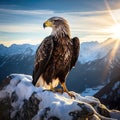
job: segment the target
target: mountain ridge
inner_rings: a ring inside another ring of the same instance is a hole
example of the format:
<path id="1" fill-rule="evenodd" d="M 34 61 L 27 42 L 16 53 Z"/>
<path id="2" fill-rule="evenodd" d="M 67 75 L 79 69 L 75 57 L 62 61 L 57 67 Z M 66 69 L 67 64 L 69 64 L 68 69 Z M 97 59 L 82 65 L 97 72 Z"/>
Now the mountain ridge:
<path id="1" fill-rule="evenodd" d="M 70 72 L 67 78 L 67 82 L 68 88 L 80 93 L 86 89 L 87 88 L 95 87 L 102 84 L 102 85 L 107 83 L 110 80 L 118 75 L 120 71 L 119 69 L 120 67 L 120 59 L 119 48 L 114 59 L 110 59 L 112 58 L 111 55 L 113 55 L 114 51 L 113 53 L 112 49 L 116 43 L 115 40 L 109 38 L 109 39 L 102 43 L 94 42 L 81 43 L 81 48 L 80 55 L 75 67 Z M 17 73 L 32 74 L 34 62 L 35 52 L 38 46 L 39 45 L 32 45 L 27 44 L 23 45 L 13 45 L 12 47 L 9 48 L 7 48 L 7 54 L 4 54 L 3 53 L 1 49 L 0 48 L 0 52 L 1 54 L 2 52 L 3 56 L 0 54 L 0 80 L 2 80 L 8 75 L 12 73 Z M 11 48 L 13 53 L 12 54 L 8 54 L 11 52 L 10 49 Z M 17 50 L 12 48 L 16 48 L 16 46 L 17 46 Z M 83 45 L 84 43 L 84 47 Z M 91 46 L 92 44 L 92 48 Z"/>
<path id="2" fill-rule="evenodd" d="M 98 99 L 110 109 L 116 109 L 120 110 L 120 103 L 119 105 L 120 99 L 120 75 L 110 81 L 109 83 L 94 95 L 94 97 L 98 98 Z"/>
<path id="3" fill-rule="evenodd" d="M 99 100 L 94 97 L 89 96 L 83 97 L 80 95 L 74 92 L 73 93 L 75 96 L 75 98 L 71 98 L 67 93 L 55 93 L 48 91 L 44 90 L 44 88 L 40 87 L 36 87 L 32 85 L 32 78 L 30 75 L 20 74 L 12 74 L 6 78 L 0 86 L 0 119 L 11 120 L 20 120 L 22 119 L 31 120 L 29 119 L 36 120 L 77 120 L 81 119 L 86 120 L 86 119 L 91 120 L 119 120 L 120 116 L 120 111 L 107 109 L 103 104 L 101 104 Z"/>
<path id="4" fill-rule="evenodd" d="M 109 38 L 108 39 L 101 43 L 96 42 L 98 41 L 82 42 L 80 45 L 80 54 L 78 60 L 82 63 L 80 64 L 85 64 L 85 63 L 93 61 L 97 59 L 100 59 L 106 56 L 109 52 L 111 50 L 114 48 L 116 41 L 120 41 L 115 39 Z M 31 48 L 32 52 L 33 50 L 32 54 L 36 54 L 35 53 L 39 45 L 38 44 L 34 45 L 30 44 L 20 44 L 22 45 L 16 44 L 12 44 L 11 46 L 7 47 L 2 44 L 0 44 L 0 54 L 1 56 L 8 55 L 24 54 L 26 52 L 27 48 Z M 120 49 L 120 44 L 119 47 Z"/>

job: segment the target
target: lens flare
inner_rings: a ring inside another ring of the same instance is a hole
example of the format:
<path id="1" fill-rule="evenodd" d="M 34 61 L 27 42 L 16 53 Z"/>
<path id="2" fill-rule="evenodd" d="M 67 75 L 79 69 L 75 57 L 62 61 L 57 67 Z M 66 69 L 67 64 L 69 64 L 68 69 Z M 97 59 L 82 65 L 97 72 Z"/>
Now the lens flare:
<path id="1" fill-rule="evenodd" d="M 120 24 L 117 24 L 113 25 L 110 29 L 111 34 L 112 33 L 114 38 L 116 38 L 120 39 Z"/>
<path id="2" fill-rule="evenodd" d="M 111 64 L 112 64 L 116 56 L 116 54 L 118 50 L 118 49 L 120 46 L 120 24 L 119 23 L 112 12 L 112 11 L 109 4 L 107 0 L 104 0 L 110 16 L 111 16 L 112 20 L 113 20 L 114 24 L 107 28 L 104 32 L 110 33 L 112 38 L 115 40 L 111 42 L 114 42 L 112 43 L 114 46 L 111 50 L 108 55 L 108 62 L 107 60 L 106 64 L 107 62 L 105 70 L 103 72 L 103 80 L 105 80 L 109 78 L 109 73 L 111 68 Z M 107 44 L 110 44 L 108 43 L 112 41 L 110 40 L 109 40 Z M 104 47 L 106 45 L 105 43 Z"/>

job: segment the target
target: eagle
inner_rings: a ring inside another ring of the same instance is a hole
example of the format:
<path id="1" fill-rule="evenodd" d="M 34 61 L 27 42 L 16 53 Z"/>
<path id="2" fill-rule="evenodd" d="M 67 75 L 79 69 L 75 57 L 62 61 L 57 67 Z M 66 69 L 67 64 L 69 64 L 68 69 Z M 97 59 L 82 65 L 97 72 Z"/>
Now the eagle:
<path id="1" fill-rule="evenodd" d="M 45 88 L 47 90 L 54 91 L 52 92 L 56 91 L 60 92 L 60 91 L 68 93 L 69 96 L 74 97 L 73 93 L 69 92 L 66 86 L 66 78 L 68 74 L 72 68 L 75 64 L 78 58 L 79 54 L 80 45 L 79 40 L 77 37 L 75 37 L 71 39 L 70 36 L 70 29 L 68 23 L 64 18 L 60 17 L 52 17 L 43 23 L 43 27 L 51 27 L 52 29 L 52 31 L 50 35 L 45 38 L 39 46 L 36 52 L 35 59 L 33 74 L 33 82 L 32 80 L 33 85 L 37 86 L 37 87 L 41 86 Z M 60 85 L 62 89 L 60 90 L 59 88 L 57 91 L 56 86 L 57 88 L 58 84 Z"/>

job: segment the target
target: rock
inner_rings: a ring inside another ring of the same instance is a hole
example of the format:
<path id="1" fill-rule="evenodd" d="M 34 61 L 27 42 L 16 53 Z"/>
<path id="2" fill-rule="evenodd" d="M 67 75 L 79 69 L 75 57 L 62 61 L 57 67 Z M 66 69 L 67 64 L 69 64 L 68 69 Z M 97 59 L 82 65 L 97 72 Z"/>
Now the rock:
<path id="1" fill-rule="evenodd" d="M 58 93 L 54 93 L 49 91 L 45 91 L 44 88 L 40 87 L 38 88 L 32 85 L 31 80 L 32 82 L 32 77 L 28 75 L 18 74 L 12 74 L 0 84 L 0 120 L 115 120 L 113 119 L 119 120 L 120 118 L 120 112 L 116 110 L 112 111 L 113 110 L 109 110 L 102 104 L 101 104 L 99 100 L 94 97 L 90 96 L 82 97 L 80 94 L 73 92 L 74 96 L 75 94 L 75 99 L 70 97 L 67 93 L 62 93 L 64 94 Z"/>
<path id="2" fill-rule="evenodd" d="M 120 110 L 120 74 L 119 76 L 113 79 L 104 87 L 93 96 L 97 98 L 98 98 L 101 102 L 102 103 L 106 105 L 109 109 L 115 109 Z"/>

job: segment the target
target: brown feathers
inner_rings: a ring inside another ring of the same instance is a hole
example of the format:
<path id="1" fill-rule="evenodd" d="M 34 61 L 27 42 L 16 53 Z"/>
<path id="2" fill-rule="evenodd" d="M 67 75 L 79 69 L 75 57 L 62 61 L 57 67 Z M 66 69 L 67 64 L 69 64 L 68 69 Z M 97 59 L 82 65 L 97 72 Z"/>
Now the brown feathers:
<path id="1" fill-rule="evenodd" d="M 63 18 L 58 17 L 54 17 L 49 19 L 44 23 L 44 27 L 48 26 L 52 27 L 53 30 L 50 36 L 46 37 L 38 48 L 36 54 L 34 67 L 33 76 L 33 82 L 32 82 L 34 85 L 39 84 L 36 86 L 41 86 L 45 87 L 45 85 L 51 86 L 50 88 L 54 88 L 56 86 L 52 86 L 52 83 L 56 80 L 56 81 L 59 80 L 59 82 L 62 86 L 64 82 L 65 84 L 65 80 L 68 73 L 72 68 L 75 64 L 77 60 L 79 53 L 79 39 L 76 37 L 72 39 L 70 39 L 70 32 L 69 27 L 67 23 Z M 65 91 L 67 91 L 65 86 L 64 84 Z M 39 80 L 39 83 L 36 82 Z M 42 80 L 42 85 L 41 83 Z M 48 24 L 49 23 L 51 24 Z"/>

